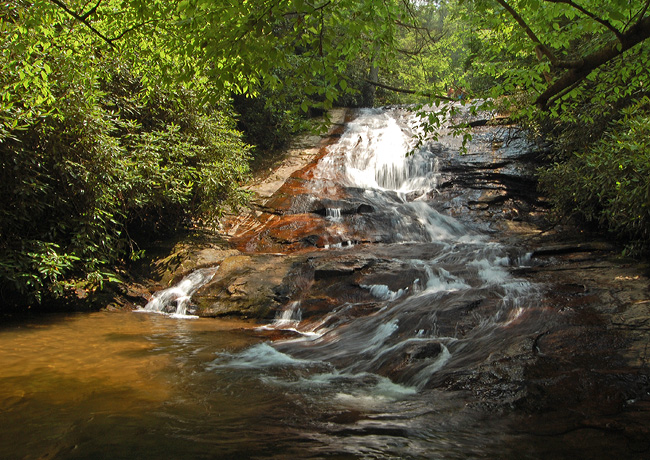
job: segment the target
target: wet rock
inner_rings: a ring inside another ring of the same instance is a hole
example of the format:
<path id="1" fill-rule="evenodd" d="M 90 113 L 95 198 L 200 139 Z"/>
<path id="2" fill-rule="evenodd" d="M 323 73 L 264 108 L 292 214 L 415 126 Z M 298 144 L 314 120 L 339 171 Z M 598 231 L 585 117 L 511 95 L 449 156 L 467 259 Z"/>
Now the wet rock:
<path id="1" fill-rule="evenodd" d="M 508 199 L 508 193 L 504 190 L 486 190 L 480 196 L 477 201 L 471 201 L 467 202 L 471 205 L 487 205 L 489 206 L 497 204 L 502 203 Z"/>
<path id="2" fill-rule="evenodd" d="M 201 229 L 194 230 L 167 240 L 156 241 L 144 248 L 144 256 L 129 267 L 129 273 L 125 276 L 126 280 L 116 292 L 113 306 L 123 309 L 133 309 L 144 307 L 151 298 L 153 292 L 170 287 L 192 272 L 197 269 L 217 266 L 225 259 L 239 253 L 223 236 L 211 230 Z"/>
<path id="3" fill-rule="evenodd" d="M 313 262 L 314 270 L 314 279 L 317 280 L 343 276 L 348 276 L 372 265 L 375 259 L 371 257 L 365 258 L 354 256 L 341 256 L 343 257 L 330 258 L 323 260 L 317 260 Z"/>
<path id="4" fill-rule="evenodd" d="M 410 358 L 414 360 L 419 360 L 433 358 L 438 356 L 443 350 L 442 345 L 438 342 L 429 342 L 422 346 L 414 347 L 409 353 Z"/>
<path id="5" fill-rule="evenodd" d="M 607 242 L 601 241 L 591 241 L 587 242 L 579 242 L 573 243 L 555 244 L 539 247 L 533 252 L 533 256 L 546 256 L 585 252 L 610 251 L 614 249 L 613 245 Z"/>
<path id="6" fill-rule="evenodd" d="M 272 318 L 277 310 L 284 304 L 288 302 L 301 286 L 299 274 L 295 271 L 296 259 L 277 255 L 240 255 L 227 258 L 222 263 L 213 280 L 198 290 L 193 299 L 196 304 L 196 315 L 205 317 L 231 315 L 255 318 Z"/>
<path id="7" fill-rule="evenodd" d="M 119 286 L 118 287 L 118 293 L 114 302 L 106 306 L 106 310 L 111 311 L 121 309 L 128 309 L 132 310 L 145 305 L 152 298 L 150 288 L 140 282 L 133 282 L 129 283 L 125 283 Z"/>
<path id="8" fill-rule="evenodd" d="M 328 222 L 323 218 L 314 214 L 294 214 L 282 216 L 266 215 L 262 216 L 255 222 L 250 222 L 248 230 L 240 226 L 238 234 L 229 240 L 241 251 L 247 253 L 280 253 L 295 252 L 322 247 L 328 244 L 326 227 Z"/>
<path id="9" fill-rule="evenodd" d="M 358 204 L 360 203 L 358 201 L 344 200 L 320 200 L 314 202 L 314 209 L 311 211 L 322 216 L 328 216 L 332 209 L 337 209 L 341 216 L 357 214 L 371 213 L 376 211 L 371 204 L 365 203 Z"/>
<path id="10" fill-rule="evenodd" d="M 204 231 L 194 231 L 168 249 L 166 243 L 161 244 L 160 248 L 167 253 L 160 257 L 156 257 L 157 250 L 151 249 L 146 252 L 153 252 L 154 261 L 148 261 L 146 257 L 141 267 L 136 270 L 146 272 L 149 277 L 163 287 L 167 287 L 175 283 L 191 272 L 199 268 L 215 266 L 228 257 L 239 253 L 229 243 L 219 235 Z"/>

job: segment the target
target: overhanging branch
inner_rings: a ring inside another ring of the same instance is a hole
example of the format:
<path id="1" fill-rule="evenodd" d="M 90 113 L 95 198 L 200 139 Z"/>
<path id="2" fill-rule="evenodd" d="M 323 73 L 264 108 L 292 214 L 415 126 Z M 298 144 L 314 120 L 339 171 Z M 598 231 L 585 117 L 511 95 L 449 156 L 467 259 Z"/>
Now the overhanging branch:
<path id="1" fill-rule="evenodd" d="M 58 0 L 48 0 L 52 3 L 66 12 L 66 13 L 82 23 L 92 32 L 100 38 L 105 42 L 112 48 L 114 48 L 113 40 L 107 37 L 95 28 L 88 20 L 88 18 L 93 11 L 98 7 L 100 2 L 90 11 L 84 15 L 80 15 L 73 11 L 68 8 L 62 1 Z"/>
<path id="2" fill-rule="evenodd" d="M 445 96 L 433 94 L 433 93 L 422 92 L 405 88 L 401 88 L 389 85 L 384 84 L 374 81 L 367 79 L 363 79 L 364 82 L 390 91 L 407 94 L 421 95 L 425 97 L 432 98 L 441 99 L 439 100 L 455 101 L 456 99 Z"/>
<path id="3" fill-rule="evenodd" d="M 518 12 L 504 0 L 496 0 L 515 20 L 523 30 L 532 42 L 536 45 L 536 49 L 549 59 L 552 65 L 556 66 L 557 60 L 550 48 L 543 44 Z"/>
<path id="4" fill-rule="evenodd" d="M 640 20 L 624 33 L 622 33 L 620 39 L 614 40 L 600 49 L 586 56 L 580 60 L 581 64 L 579 67 L 572 68 L 559 78 L 536 99 L 535 104 L 543 109 L 547 109 L 549 101 L 555 96 L 576 83 L 581 81 L 585 78 L 594 70 L 620 55 L 640 43 L 650 38 L 650 16 Z"/>
<path id="5" fill-rule="evenodd" d="M 608 21 L 597 16 L 589 11 L 585 8 L 571 0 L 543 0 L 552 3 L 561 3 L 566 4 L 579 11 L 586 16 L 599 23 L 615 34 L 620 41 L 623 33 L 616 28 Z"/>
<path id="6" fill-rule="evenodd" d="M 645 15 L 647 11 L 650 6 L 650 0 L 647 0 L 642 10 L 639 15 L 640 18 L 643 18 Z"/>

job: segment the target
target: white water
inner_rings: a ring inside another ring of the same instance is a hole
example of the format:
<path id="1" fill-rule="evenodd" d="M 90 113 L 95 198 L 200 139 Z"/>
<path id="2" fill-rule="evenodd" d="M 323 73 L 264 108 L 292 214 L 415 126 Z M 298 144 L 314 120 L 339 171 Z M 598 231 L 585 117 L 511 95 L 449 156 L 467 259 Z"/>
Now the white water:
<path id="1" fill-rule="evenodd" d="M 339 208 L 327 208 L 326 211 L 326 217 L 334 221 L 339 221 L 341 218 L 341 209 Z"/>
<path id="2" fill-rule="evenodd" d="M 436 200 L 442 154 L 450 155 L 441 145 L 427 145 L 412 153 L 418 120 L 404 109 L 385 110 L 364 110 L 347 128 L 339 140 L 321 160 L 309 185 L 314 199 L 326 199 L 335 204 L 342 185 L 346 191 L 346 203 L 363 204 L 374 211 L 361 214 L 346 212 L 334 204 L 326 208 L 325 219 L 332 224 L 331 242 L 325 249 L 344 249 L 350 253 L 369 250 L 353 244 L 351 234 L 380 243 L 396 267 L 406 267 L 402 280 L 398 274 L 385 274 L 397 286 L 381 283 L 360 283 L 358 287 L 368 293 L 377 305 L 370 314 L 356 314 L 356 303 L 343 301 L 320 319 L 303 322 L 302 298 L 294 299 L 277 312 L 275 320 L 257 329 L 297 332 L 288 339 L 258 345 L 240 353 L 220 355 L 208 368 L 276 369 L 287 366 L 304 370 L 308 375 L 304 380 L 340 384 L 341 378 L 356 382 L 354 392 L 340 394 L 373 399 L 378 394 L 378 383 L 362 384 L 369 374 L 384 380 L 383 372 L 400 380 L 392 383 L 402 389 L 392 394 L 404 396 L 425 387 L 435 375 L 468 360 L 479 362 L 504 340 L 505 329 L 525 311 L 527 301 L 537 295 L 537 287 L 511 276 L 509 268 L 518 263 L 530 261 L 530 255 L 520 254 L 513 261 L 503 247 L 466 223 L 436 211 L 430 204 Z M 144 310 L 184 315 L 193 293 L 215 275 L 215 268 L 198 270 L 173 287 L 157 293 Z M 297 384 L 273 373 L 259 375 L 267 384 Z M 314 368 L 328 370 L 313 373 Z"/>
<path id="3" fill-rule="evenodd" d="M 380 109 L 372 110 L 364 110 L 358 118 L 350 123 L 338 143 L 330 149 L 330 154 L 322 160 L 318 172 L 318 179 L 338 180 L 347 185 L 371 189 L 389 190 L 402 193 L 430 191 L 436 187 L 439 175 L 438 170 L 438 160 L 431 156 L 430 146 L 426 146 L 414 151 L 417 142 L 414 136 L 418 131 L 419 120 L 411 114 L 405 111 L 388 112 Z"/>
<path id="4" fill-rule="evenodd" d="M 177 284 L 169 288 L 156 292 L 151 299 L 145 306 L 142 312 L 152 312 L 169 314 L 181 318 L 190 318 L 195 316 L 191 315 L 187 315 L 187 310 L 191 303 L 191 296 L 201 287 L 210 281 L 214 276 L 219 267 L 211 267 L 196 270 L 184 278 Z"/>
<path id="5" fill-rule="evenodd" d="M 394 287 L 381 283 L 360 283 L 358 287 L 369 293 L 378 305 L 371 315 L 355 315 L 355 303 L 343 303 L 318 322 L 302 323 L 302 316 L 296 313 L 300 301 L 289 303 L 275 320 L 263 328 L 300 331 L 301 337 L 287 339 L 236 355 L 220 358 L 220 365 L 272 367 L 279 364 L 310 368 L 316 363 L 336 369 L 336 376 L 357 381 L 360 377 L 385 372 L 398 378 L 402 396 L 425 387 L 435 375 L 461 363 L 483 360 L 505 340 L 506 328 L 525 311 L 526 303 L 538 295 L 538 288 L 525 281 L 511 277 L 510 267 L 530 260 L 529 255 L 519 255 L 512 261 L 505 248 L 466 223 L 436 211 L 430 204 L 436 199 L 440 173 L 441 154 L 451 155 L 441 144 L 426 145 L 413 153 L 418 120 L 404 109 L 388 110 L 365 110 L 349 124 L 339 140 L 320 161 L 309 186 L 315 199 L 325 199 L 335 203 L 342 185 L 346 191 L 345 201 L 369 205 L 373 212 L 359 214 L 342 212 L 337 206 L 327 207 L 325 218 L 333 224 L 328 249 L 344 248 L 348 251 L 366 250 L 351 244 L 351 232 L 361 240 L 365 238 L 388 245 L 385 250 L 397 265 L 409 267 L 418 274 L 410 279 L 396 279 L 402 286 Z M 404 255 L 404 251 L 413 245 L 432 254 L 426 257 Z M 375 384 L 365 386 L 364 397 L 372 399 L 378 390 Z M 284 378 L 265 376 L 266 383 L 282 384 Z M 341 380 L 325 378 L 320 373 L 309 379 L 320 378 L 329 383 Z M 281 355 L 272 354 L 266 347 L 276 349 Z M 354 394 L 361 399 L 361 385 Z"/>
<path id="6" fill-rule="evenodd" d="M 573 433 L 582 441 L 577 443 L 563 431 L 554 437 L 556 423 L 527 443 L 509 415 L 528 379 L 520 360 L 535 359 L 530 347 L 559 312 L 539 313 L 551 309 L 537 298 L 538 288 L 512 274 L 512 268 L 532 265 L 531 254 L 498 244 L 478 226 L 433 208 L 455 211 L 466 206 L 462 197 L 452 197 L 450 206 L 440 206 L 447 158 L 455 154 L 443 145 L 428 145 L 413 157 L 407 156 L 413 123 L 406 111 L 363 111 L 321 163 L 312 184 L 314 198 L 333 210 L 315 215 L 332 226 L 330 248 L 299 256 L 308 275 L 317 263 L 369 262 L 352 274 L 318 280 L 307 277 L 264 327 L 247 320 L 217 319 L 178 322 L 166 316 L 113 313 L 46 318 L 44 324 L 5 326 L 0 393 L 0 422 L 7 442 L 0 444 L 1 458 L 155 459 L 240 458 L 271 459 L 353 458 L 358 459 L 615 458 L 622 439 L 618 430 L 593 430 L 581 423 Z M 174 315 L 188 312 L 191 297 L 218 269 L 200 269 L 169 289 L 157 293 L 144 311 Z M 609 435 L 613 449 L 602 451 L 597 441 Z M 356 149 L 359 137 L 375 154 Z M 342 184 L 347 184 L 340 196 L 326 196 Z M 366 205 L 363 213 L 355 213 L 358 204 Z M 526 412 L 526 421 L 537 417 Z"/>

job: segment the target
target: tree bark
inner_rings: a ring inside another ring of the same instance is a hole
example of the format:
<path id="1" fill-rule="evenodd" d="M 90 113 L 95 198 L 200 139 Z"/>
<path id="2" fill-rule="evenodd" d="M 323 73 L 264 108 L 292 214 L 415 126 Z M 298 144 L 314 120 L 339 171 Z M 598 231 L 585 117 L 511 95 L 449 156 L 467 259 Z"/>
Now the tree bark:
<path id="1" fill-rule="evenodd" d="M 371 63 L 370 68 L 367 79 L 365 80 L 366 84 L 364 88 L 363 95 L 363 105 L 371 108 L 374 104 L 376 89 L 378 81 L 379 69 L 374 60 Z"/>

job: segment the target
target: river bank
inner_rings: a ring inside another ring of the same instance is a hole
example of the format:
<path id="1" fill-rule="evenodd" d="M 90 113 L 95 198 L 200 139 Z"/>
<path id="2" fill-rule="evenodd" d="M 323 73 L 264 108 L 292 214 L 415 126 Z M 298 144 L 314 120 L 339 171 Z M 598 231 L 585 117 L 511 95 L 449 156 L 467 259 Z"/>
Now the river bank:
<path id="1" fill-rule="evenodd" d="M 227 239 L 228 235 L 223 226 L 217 229 L 196 228 L 167 240 L 154 242 L 145 249 L 145 257 L 141 262 L 133 264 L 128 275 L 129 280 L 109 305 L 108 310 L 129 310 L 144 306 L 151 298 L 152 292 L 168 287 L 190 273 L 195 269 L 219 264 L 229 257 L 237 256 L 241 254 Z M 324 153 L 326 146 L 334 142 L 342 130 L 348 109 L 332 109 L 329 114 L 331 125 L 328 131 L 320 135 L 309 133 L 299 136 L 267 169 L 258 170 L 251 182 L 243 187 L 251 193 L 251 207 L 242 211 L 242 216 L 255 216 L 273 194 L 277 192 L 293 173 L 308 166 Z M 225 220 L 231 222 L 240 216 L 228 215 Z"/>

